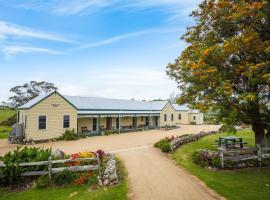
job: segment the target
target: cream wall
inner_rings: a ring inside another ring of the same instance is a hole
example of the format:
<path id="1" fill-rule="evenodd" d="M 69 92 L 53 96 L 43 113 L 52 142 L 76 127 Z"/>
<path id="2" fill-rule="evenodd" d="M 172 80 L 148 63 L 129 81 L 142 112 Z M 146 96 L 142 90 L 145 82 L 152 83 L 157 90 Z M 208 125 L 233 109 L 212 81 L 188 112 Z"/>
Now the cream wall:
<path id="1" fill-rule="evenodd" d="M 170 103 L 167 103 L 166 106 L 165 106 L 160 114 L 160 126 L 169 125 L 175 125 L 175 121 L 173 121 L 171 119 L 171 114 L 174 114 L 174 118 L 173 119 L 175 120 L 176 119 L 175 116 L 176 117 L 174 108 L 172 106 Z M 165 114 L 167 119 L 165 122 L 165 118 L 164 116 Z"/>
<path id="2" fill-rule="evenodd" d="M 189 121 L 190 123 L 195 122 L 197 124 L 203 124 L 203 114 L 201 113 L 190 113 L 189 116 Z M 194 119 L 195 116 L 195 121 Z"/>
<path id="3" fill-rule="evenodd" d="M 27 125 L 25 131 L 25 137 L 27 140 L 32 139 L 37 140 L 41 140 L 55 138 L 62 136 L 66 129 L 63 126 L 63 115 L 70 115 L 70 128 L 68 129 L 73 129 L 77 132 L 77 110 L 73 107 L 66 101 L 56 93 L 50 96 L 39 103 L 30 109 L 28 110 L 20 110 L 20 122 L 23 122 L 24 116 L 27 116 Z M 38 130 L 38 116 L 43 115 L 47 116 L 47 125 L 46 130 Z"/>
<path id="4" fill-rule="evenodd" d="M 189 124 L 192 122 L 196 122 L 196 124 L 203 124 L 203 115 L 202 113 L 194 114 L 189 113 L 189 111 L 176 111 L 170 103 L 168 103 L 164 108 L 161 113 L 160 116 L 160 126 L 169 125 L 188 124 Z M 167 121 L 164 120 L 164 115 L 166 114 L 167 116 Z M 181 118 L 179 121 L 179 114 L 181 114 Z M 173 113 L 173 119 L 172 121 L 171 116 Z M 196 118 L 194 121 L 193 116 L 197 117 Z"/>

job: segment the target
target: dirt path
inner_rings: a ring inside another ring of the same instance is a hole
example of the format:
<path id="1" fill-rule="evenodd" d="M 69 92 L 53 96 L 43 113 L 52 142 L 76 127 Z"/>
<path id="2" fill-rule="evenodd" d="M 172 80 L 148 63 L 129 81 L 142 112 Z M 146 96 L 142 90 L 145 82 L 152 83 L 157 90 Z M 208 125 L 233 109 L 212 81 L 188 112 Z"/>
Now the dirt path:
<path id="1" fill-rule="evenodd" d="M 178 167 L 171 161 L 166 156 L 156 149 L 151 147 L 135 150 L 127 151 L 119 153 L 121 157 L 124 161 L 128 172 L 128 174 L 130 189 L 129 195 L 130 199 L 139 200 L 206 200 L 219 199 L 218 195 L 217 195 L 209 189 L 204 186 L 198 181 L 193 178 L 182 169 Z"/>
<path id="2" fill-rule="evenodd" d="M 98 149 L 103 149 L 107 151 L 119 154 L 122 159 L 123 159 L 128 172 L 130 194 L 129 195 L 132 200 L 200 200 L 217 199 L 218 197 L 215 193 L 201 184 L 190 175 L 182 169 L 178 167 L 163 154 L 152 147 L 154 143 L 165 136 L 176 135 L 180 135 L 188 133 L 197 133 L 201 131 L 217 130 L 218 126 L 192 125 L 184 125 L 180 128 L 169 131 L 154 130 L 115 135 L 99 137 L 93 137 L 82 139 L 75 141 L 61 141 L 34 145 L 41 147 L 50 147 L 54 149 L 58 148 L 69 154 L 87 150 L 94 151 Z M 7 140 L 0 140 L 0 155 L 16 148 L 16 145 L 8 144 Z"/>

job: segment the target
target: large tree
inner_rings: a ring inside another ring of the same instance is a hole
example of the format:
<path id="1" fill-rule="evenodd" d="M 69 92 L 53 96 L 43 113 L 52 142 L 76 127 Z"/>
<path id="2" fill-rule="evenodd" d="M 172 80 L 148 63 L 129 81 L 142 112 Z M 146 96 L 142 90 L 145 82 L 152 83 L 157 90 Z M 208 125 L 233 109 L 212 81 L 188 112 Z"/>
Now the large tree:
<path id="1" fill-rule="evenodd" d="M 168 75 L 176 80 L 182 93 L 178 103 L 190 103 L 193 107 L 201 110 L 205 110 L 209 108 L 213 109 L 217 112 L 220 119 L 227 125 L 235 125 L 239 123 L 250 123 L 255 134 L 255 140 L 256 144 L 266 144 L 264 138 L 270 137 L 270 114 L 267 110 L 266 102 L 269 101 L 270 93 L 270 2 L 265 0 L 205 0 L 200 4 L 198 9 L 192 12 L 191 16 L 195 19 L 196 25 L 188 28 L 186 32 L 182 37 L 187 43 L 187 47 L 175 61 L 167 66 L 167 71 Z"/>
<path id="2" fill-rule="evenodd" d="M 26 83 L 22 85 L 18 86 L 16 86 L 10 89 L 10 93 L 11 92 L 16 94 L 10 97 L 9 96 L 10 106 L 14 107 L 18 107 L 26 103 L 32 99 L 42 94 L 47 93 L 58 89 L 57 88 L 53 83 L 49 83 L 44 81 L 37 82 L 39 81 L 30 81 L 30 83 Z"/>

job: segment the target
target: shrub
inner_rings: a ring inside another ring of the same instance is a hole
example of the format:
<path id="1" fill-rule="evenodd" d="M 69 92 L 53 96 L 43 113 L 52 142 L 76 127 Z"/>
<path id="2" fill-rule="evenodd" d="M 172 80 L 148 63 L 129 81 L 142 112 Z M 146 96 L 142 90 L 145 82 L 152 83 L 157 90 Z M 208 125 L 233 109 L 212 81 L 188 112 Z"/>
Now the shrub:
<path id="1" fill-rule="evenodd" d="M 67 129 L 63 135 L 62 137 L 63 139 L 68 141 L 69 140 L 77 140 L 79 138 L 77 134 L 75 133 L 74 129 L 70 130 Z"/>
<path id="2" fill-rule="evenodd" d="M 202 167 L 206 167 L 209 166 L 213 167 L 220 168 L 221 166 L 220 160 L 218 152 L 202 149 L 203 150 L 196 151 L 192 156 L 193 162 L 198 165 Z"/>
<path id="3" fill-rule="evenodd" d="M 49 175 L 44 175 L 42 176 L 41 176 L 37 179 L 36 184 L 37 188 L 45 188 L 49 186 L 50 184 L 50 180 L 48 176 Z"/>
<path id="4" fill-rule="evenodd" d="M 0 160 L 3 161 L 6 166 L 1 168 L 0 169 L 0 174 L 4 176 L 4 177 L 0 179 L 1 183 L 2 184 L 6 185 L 15 184 L 19 181 L 19 177 L 22 172 L 33 171 L 40 171 L 44 170 L 48 166 L 37 166 L 21 167 L 17 164 L 27 162 L 34 162 L 48 160 L 48 158 L 51 154 L 51 149 L 45 149 L 33 147 L 29 148 L 28 147 L 20 148 L 22 147 L 17 147 L 17 149 L 9 152 L 2 157 L 0 157 Z"/>
<path id="5" fill-rule="evenodd" d="M 52 178 L 53 183 L 59 186 L 62 186 L 66 184 L 70 184 L 74 181 L 73 180 L 77 178 L 77 175 L 74 173 L 68 170 L 64 170 L 64 171 L 53 175 Z"/>
<path id="6" fill-rule="evenodd" d="M 154 144 L 154 147 L 161 149 L 162 152 L 170 152 L 171 148 L 170 147 L 170 142 L 166 139 L 161 139 L 161 140 Z"/>

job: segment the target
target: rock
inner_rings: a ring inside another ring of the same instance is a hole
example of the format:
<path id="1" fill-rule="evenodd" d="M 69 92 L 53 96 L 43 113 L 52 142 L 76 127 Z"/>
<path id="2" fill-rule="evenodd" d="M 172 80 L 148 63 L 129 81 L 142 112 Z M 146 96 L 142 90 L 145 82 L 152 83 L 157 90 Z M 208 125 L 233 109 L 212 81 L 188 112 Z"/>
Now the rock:
<path id="1" fill-rule="evenodd" d="M 117 176 L 115 172 L 114 174 L 110 175 L 109 179 L 111 180 L 109 181 L 113 181 L 117 179 Z"/>
<path id="2" fill-rule="evenodd" d="M 108 184 L 109 186 L 109 182 L 110 183 L 108 179 L 105 179 L 103 183 L 103 185 L 107 186 Z"/>
<path id="3" fill-rule="evenodd" d="M 98 179 L 98 184 L 99 186 L 103 186 L 103 184 L 101 179 Z"/>
<path id="4" fill-rule="evenodd" d="M 51 155 L 55 157 L 58 157 L 62 159 L 63 157 L 64 159 L 65 153 L 64 152 L 58 149 L 54 150 L 56 151 L 53 151 Z"/>

